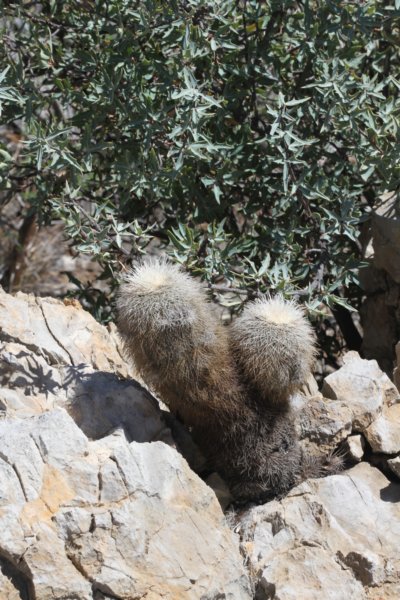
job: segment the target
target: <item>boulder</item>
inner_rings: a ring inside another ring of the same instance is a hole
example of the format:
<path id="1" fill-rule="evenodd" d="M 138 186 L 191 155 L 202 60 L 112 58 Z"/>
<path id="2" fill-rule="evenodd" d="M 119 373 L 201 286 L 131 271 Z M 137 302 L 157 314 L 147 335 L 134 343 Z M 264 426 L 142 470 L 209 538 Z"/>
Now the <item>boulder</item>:
<path id="1" fill-rule="evenodd" d="M 394 216 L 384 216 L 380 214 L 373 214 L 372 219 L 372 232 L 374 255 L 374 263 L 375 267 L 386 271 L 396 283 L 400 283 L 400 220 Z M 393 199 L 395 203 L 397 199 Z"/>
<path id="2" fill-rule="evenodd" d="M 213 489 L 225 508 L 232 501 L 224 482 L 213 473 L 207 478 L 210 488 L 193 472 L 176 448 L 183 449 L 193 469 L 204 470 L 204 461 L 186 429 L 133 378 L 134 371 L 125 361 L 114 326 L 102 327 L 77 304 L 17 294 L 15 298 L 0 292 L 0 596 L 6 600 L 98 600 L 143 598 L 147 600 L 292 599 L 393 599 L 400 597 L 400 560 L 397 549 L 400 530 L 400 484 L 391 482 L 376 468 L 363 461 L 342 474 L 304 482 L 283 498 L 255 507 L 245 507 L 225 519 Z M 292 400 L 302 445 L 324 453 L 343 447 L 353 462 L 364 460 L 364 436 L 368 442 L 367 458 L 390 468 L 399 477 L 399 448 L 400 393 L 374 361 L 363 360 L 353 352 L 345 356 L 343 367 L 327 377 L 321 395 L 312 379 Z"/>
<path id="3" fill-rule="evenodd" d="M 368 598 L 381 599 L 396 599 L 400 597 L 400 557 L 398 551 L 398 538 L 400 534 L 400 484 L 390 483 L 380 471 L 363 462 L 346 472 L 321 479 L 309 480 L 295 488 L 284 499 L 251 509 L 241 518 L 240 529 L 243 551 L 247 555 L 251 571 L 258 574 L 256 585 L 256 600 L 278 599 L 283 600 L 295 600 L 299 598 L 343 600 Z"/>
<path id="4" fill-rule="evenodd" d="M 352 462 L 357 463 L 361 461 L 364 455 L 365 447 L 365 442 L 363 436 L 359 435 L 352 435 L 347 438 L 345 443 L 344 448 L 346 455 Z"/>
<path id="5" fill-rule="evenodd" d="M 296 421 L 299 435 L 301 440 L 307 440 L 308 445 L 325 452 L 334 449 L 351 434 L 352 428 L 352 410 L 342 401 L 325 398 L 320 394 L 316 395 L 306 399 L 302 405 L 297 402 L 297 417 Z"/>
<path id="6" fill-rule="evenodd" d="M 129 442 L 121 428 L 96 441 L 90 441 L 64 409 L 57 408 L 34 417 L 7 419 L 0 422 L 0 461 L 3 486 L 0 501 L 0 556 L 5 556 L 15 570 L 28 577 L 36 598 L 51 600 L 60 598 L 92 599 L 97 591 L 122 599 L 142 597 L 151 592 L 153 598 L 215 599 L 224 593 L 226 598 L 251 598 L 249 584 L 234 535 L 225 524 L 223 514 L 213 491 L 194 474 L 179 453 L 162 442 L 147 443 Z M 8 587 L 11 580 L 5 577 Z"/>
<path id="7" fill-rule="evenodd" d="M 0 321 L 1 341 L 6 342 L 16 342 L 34 353 L 37 358 L 43 357 L 51 365 L 67 365 L 78 366 L 82 364 L 90 364 L 94 369 L 115 373 L 124 376 L 136 374 L 122 357 L 120 344 L 116 341 L 115 328 L 111 326 L 111 333 L 80 306 L 79 302 L 66 300 L 64 303 L 53 298 L 39 298 L 19 292 L 14 296 L 5 293 L 0 286 Z"/>
<path id="8" fill-rule="evenodd" d="M 397 334 L 399 330 L 400 318 L 400 208 L 397 193 L 387 192 L 382 194 L 371 216 L 371 220 L 363 226 L 360 240 L 363 240 L 364 257 L 368 262 L 367 266 L 360 269 L 360 282 L 366 296 L 362 304 L 360 313 L 363 330 L 363 338 L 362 349 L 365 357 L 377 359 L 381 367 L 390 377 L 393 371 L 394 347 L 398 340 Z"/>
<path id="9" fill-rule="evenodd" d="M 389 406 L 400 401 L 400 397 L 398 391 L 385 373 L 381 371 L 375 360 L 362 360 L 356 352 L 348 352 L 343 359 L 344 365 L 337 371 L 327 376 L 323 384 L 322 393 L 327 398 L 344 403 L 350 410 L 352 414 L 352 425 L 353 431 L 362 432 L 381 414 L 384 406 Z"/>
<path id="10" fill-rule="evenodd" d="M 396 404 L 389 407 L 384 407 L 382 414 L 378 416 L 364 432 L 366 438 L 374 452 L 388 454 L 395 454 L 400 452 L 400 404 Z"/>
<path id="11" fill-rule="evenodd" d="M 400 479 L 400 456 L 395 456 L 397 457 L 388 460 L 387 463 L 391 471 Z"/>

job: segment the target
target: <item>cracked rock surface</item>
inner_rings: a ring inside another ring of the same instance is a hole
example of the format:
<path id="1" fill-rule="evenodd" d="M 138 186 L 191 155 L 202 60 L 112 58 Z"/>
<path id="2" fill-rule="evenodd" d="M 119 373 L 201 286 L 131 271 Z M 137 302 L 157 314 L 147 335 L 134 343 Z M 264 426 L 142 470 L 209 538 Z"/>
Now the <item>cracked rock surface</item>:
<path id="1" fill-rule="evenodd" d="M 343 359 L 344 365 L 339 369 L 325 378 L 321 391 L 310 395 L 298 394 L 292 400 L 298 412 L 298 432 L 304 446 L 311 447 L 314 452 L 327 453 L 341 447 L 351 456 L 347 440 L 351 437 L 358 435 L 360 447 L 366 438 L 372 452 L 392 455 L 400 452 L 400 392 L 386 374 L 382 372 L 375 360 L 364 360 L 355 352 L 348 352 Z M 360 456 L 353 461 L 357 462 L 362 457 L 363 451 Z"/>
<path id="2" fill-rule="evenodd" d="M 275 599 L 284 600 L 296 600 L 301 597 L 310 600 L 328 600 L 396 599 L 400 598 L 400 556 L 398 550 L 398 541 L 400 533 L 400 484 L 392 483 L 377 469 L 364 462 L 341 474 L 308 481 L 295 488 L 282 501 L 273 501 L 248 511 L 240 524 L 243 550 L 247 554 L 251 571 L 259 574 L 255 599 L 260 600 Z"/>
<path id="3" fill-rule="evenodd" d="M 118 377 L 133 374 L 121 355 L 114 331 L 101 326 L 79 307 L 50 299 L 38 299 L 22 294 L 12 297 L 0 291 L 0 600 L 99 600 L 136 598 L 178 600 L 251 599 L 250 581 L 239 550 L 238 539 L 227 526 L 215 494 L 189 467 L 186 461 L 174 448 L 171 433 L 154 398 L 136 382 Z"/>
<path id="4" fill-rule="evenodd" d="M 0 600 L 251 600 L 398 600 L 400 596 L 400 555 L 397 548 L 400 535 L 400 394 L 375 361 L 362 360 L 354 351 L 347 354 L 342 368 L 327 377 L 321 393 L 311 379 L 305 392 L 293 398 L 302 445 L 316 452 L 345 451 L 348 469 L 337 475 L 305 481 L 284 497 L 259 506 L 242 507 L 226 521 L 214 492 L 190 468 L 176 448 L 177 443 L 192 466 L 201 470 L 201 461 L 187 431 L 173 416 L 161 411 L 158 403 L 135 379 L 134 370 L 124 360 L 114 326 L 104 328 L 77 304 L 17 294 L 14 298 L 0 291 Z M 225 507 L 231 502 L 223 481 L 214 474 L 207 478 Z"/>

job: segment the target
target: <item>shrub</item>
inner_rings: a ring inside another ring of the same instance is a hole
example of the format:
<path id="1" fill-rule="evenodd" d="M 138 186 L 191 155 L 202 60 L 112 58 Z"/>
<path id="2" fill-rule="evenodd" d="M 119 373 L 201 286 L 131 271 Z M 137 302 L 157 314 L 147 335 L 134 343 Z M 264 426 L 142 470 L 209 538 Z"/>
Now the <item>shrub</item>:
<path id="1" fill-rule="evenodd" d="M 359 301 L 357 270 L 360 263 L 359 227 L 384 192 L 397 192 L 399 185 L 399 29 L 400 1 L 271 0 L 187 0 L 179 2 L 116 0 L 49 1 L 41 2 L 8 2 L 3 4 L 0 97 L 3 122 L 0 150 L 1 205 L 16 197 L 23 200 L 28 217 L 46 223 L 61 219 L 75 251 L 90 253 L 102 264 L 103 277 L 113 282 L 120 267 L 147 250 L 151 240 L 159 240 L 176 261 L 206 280 L 219 300 L 236 308 L 246 299 L 270 290 L 301 298 L 310 309 Z M 240 290 L 234 297 L 224 294 L 227 286 Z M 81 294 L 94 303 L 93 295 L 82 287 Z"/>

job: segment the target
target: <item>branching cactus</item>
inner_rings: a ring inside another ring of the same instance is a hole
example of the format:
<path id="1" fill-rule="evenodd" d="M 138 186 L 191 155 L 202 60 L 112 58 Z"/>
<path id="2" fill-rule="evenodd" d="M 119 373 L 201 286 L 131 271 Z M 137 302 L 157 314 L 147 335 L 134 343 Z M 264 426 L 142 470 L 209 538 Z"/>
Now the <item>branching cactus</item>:
<path id="1" fill-rule="evenodd" d="M 297 439 L 288 396 L 307 378 L 314 354 L 313 333 L 301 310 L 293 304 L 278 299 L 252 303 L 230 328 L 222 326 L 201 285 L 174 265 L 162 259 L 150 259 L 133 269 L 121 285 L 118 301 L 118 326 L 127 350 L 146 383 L 190 429 L 195 440 L 207 458 L 210 468 L 216 470 L 227 482 L 236 500 L 262 500 L 284 493 L 304 477 L 321 474 L 321 461 L 303 455 Z"/>

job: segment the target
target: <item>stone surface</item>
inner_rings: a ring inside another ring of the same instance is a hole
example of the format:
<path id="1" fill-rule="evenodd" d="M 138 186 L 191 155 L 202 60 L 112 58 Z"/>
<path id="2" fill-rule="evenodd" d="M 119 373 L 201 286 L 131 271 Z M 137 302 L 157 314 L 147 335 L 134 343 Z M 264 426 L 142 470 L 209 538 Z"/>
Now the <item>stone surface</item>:
<path id="1" fill-rule="evenodd" d="M 18 343 L 0 341 L 0 353 L 3 359 L 0 365 L 0 417 L 27 417 L 40 414 L 57 406 L 64 406 L 86 434 L 92 438 L 101 437 L 116 426 L 123 426 L 130 441 L 149 441 L 157 439 L 171 440 L 170 433 L 163 420 L 157 403 L 144 388 L 134 381 L 121 380 L 115 375 L 102 371 L 96 371 L 89 365 L 81 364 L 77 366 L 60 364 L 52 365 L 46 356 L 37 356 L 35 352 Z"/>
<path id="2" fill-rule="evenodd" d="M 347 458 L 358 463 L 363 455 L 360 436 L 348 437 L 352 434 L 363 433 L 374 453 L 394 454 L 400 452 L 400 397 L 398 389 L 381 370 L 376 362 L 361 359 L 356 352 L 349 352 L 343 359 L 344 365 L 340 369 L 326 377 L 321 392 L 309 397 L 301 393 L 296 394 L 291 401 L 297 413 L 297 428 L 303 446 L 317 453 L 325 453 L 336 450 L 341 444 Z"/>
<path id="3" fill-rule="evenodd" d="M 365 429 L 364 433 L 374 453 L 375 452 L 389 454 L 394 454 L 400 452 L 400 404 L 396 404 L 390 407 L 384 407 L 382 414 L 367 428 Z"/>
<path id="4" fill-rule="evenodd" d="M 400 596 L 400 560 L 397 549 L 400 530 L 400 485 L 389 481 L 380 471 L 364 462 L 339 475 L 308 481 L 292 490 L 287 497 L 230 516 L 241 539 L 241 555 L 237 537 L 229 529 L 214 492 L 192 472 L 175 445 L 186 455 L 191 467 L 203 471 L 206 465 L 186 429 L 171 415 L 161 411 L 155 399 L 138 382 L 120 377 L 134 372 L 124 361 L 114 326 L 100 327 L 79 305 L 19 295 L 13 299 L 0 291 L 0 600 L 106 600 L 142 598 L 149 600 L 235 600 L 348 599 L 397 600 Z M 375 453 L 366 456 L 400 477 L 398 435 L 400 412 L 399 392 L 374 361 L 363 360 L 355 353 L 347 354 L 342 368 L 326 378 L 322 396 L 312 379 L 292 400 L 303 445 L 323 454 L 346 446 L 352 461 L 362 460 L 364 434 Z M 225 508 L 231 500 L 223 481 L 212 473 L 207 480 Z"/>
<path id="5" fill-rule="evenodd" d="M 381 368 L 390 376 L 393 370 L 393 350 L 394 346 L 398 340 L 398 331 L 400 320 L 399 304 L 400 290 L 400 285 L 390 281 L 388 275 L 381 271 L 384 282 L 384 287 L 370 293 L 363 302 L 360 312 L 360 315 L 364 333 L 362 347 L 364 358 L 372 358 L 377 360 Z M 368 273 L 371 274 L 372 268 L 367 268 Z M 366 272 L 363 276 L 366 280 L 368 276 Z"/>
<path id="6" fill-rule="evenodd" d="M 360 435 L 353 435 L 348 437 L 344 445 L 344 449 L 346 453 L 346 458 L 350 459 L 353 462 L 360 462 L 364 456 L 365 444 L 364 438 Z"/>
<path id="7" fill-rule="evenodd" d="M 253 508 L 244 515 L 240 524 L 243 552 L 247 555 L 251 572 L 259 574 L 256 589 L 256 600 L 278 599 L 282 600 L 315 599 L 328 598 L 334 600 L 359 600 L 363 598 L 394 599 L 400 597 L 400 557 L 398 551 L 398 538 L 400 534 L 400 485 L 390 483 L 383 474 L 366 463 L 361 463 L 345 473 L 320 479 L 310 480 L 293 489 L 286 498 Z"/>
<path id="8" fill-rule="evenodd" d="M 0 591 L 2 600 L 30 600 L 29 585 L 28 578 L 12 566 L 10 562 L 5 559 L 0 558 Z"/>
<path id="9" fill-rule="evenodd" d="M 201 459 L 189 444 L 187 432 L 169 415 L 168 423 L 156 400 L 137 382 L 119 378 L 132 370 L 123 360 L 114 326 L 102 327 L 76 303 L 67 305 L 51 299 L 36 299 L 19 293 L 14 299 L 0 290 L 0 541 L 0 599 L 11 600 L 95 600 L 144 598 L 148 600 L 189 598 L 205 600 L 251 598 L 250 583 L 238 546 L 238 540 L 228 528 L 214 492 L 193 473 L 186 462 L 176 450 L 170 427 L 182 431 L 178 438 L 197 464 Z M 211 482 L 223 493 L 223 482 Z"/>
<path id="10" fill-rule="evenodd" d="M 392 404 L 399 401 L 399 394 L 395 387 L 385 373 L 381 371 L 376 361 L 362 360 L 356 352 L 348 352 L 343 359 L 344 365 L 340 369 L 326 378 L 321 391 L 325 397 L 343 402 L 350 410 L 352 414 L 352 430 L 362 432 L 380 415 L 385 405 Z"/>
<path id="11" fill-rule="evenodd" d="M 314 446 L 318 447 L 322 450 L 333 449 L 351 433 L 352 429 L 352 412 L 345 402 L 337 400 L 333 400 L 326 398 L 319 394 L 307 399 L 300 408 L 297 402 L 298 411 L 297 424 L 299 434 L 301 439 L 305 439 Z"/>
<path id="12" fill-rule="evenodd" d="M 387 463 L 391 471 L 400 479 L 400 455 L 396 457 L 388 460 Z"/>
<path id="13" fill-rule="evenodd" d="M 374 254 L 374 264 L 376 268 L 386 270 L 396 283 L 400 283 L 400 220 L 396 218 L 384 216 L 375 213 L 372 217 L 372 231 Z"/>
<path id="14" fill-rule="evenodd" d="M 394 347 L 397 342 L 400 322 L 400 205 L 397 193 L 388 192 L 381 196 L 369 223 L 365 223 L 362 229 L 363 253 L 369 264 L 360 270 L 360 281 L 366 295 L 361 308 L 360 312 L 364 335 L 362 345 L 363 355 L 367 358 L 375 358 L 390 377 L 393 371 Z"/>
<path id="15" fill-rule="evenodd" d="M 51 365 L 69 365 L 78 366 L 82 364 L 90 364 L 94 369 L 116 373 L 123 376 L 133 375 L 133 371 L 124 360 L 121 354 L 121 350 L 114 337 L 108 333 L 107 328 L 97 323 L 91 315 L 82 309 L 78 303 L 61 302 L 52 298 L 38 298 L 21 293 L 12 296 L 7 294 L 0 288 L 0 339 L 4 342 L 17 342 L 33 352 L 35 356 L 39 358 L 43 357 Z"/>
<path id="16" fill-rule="evenodd" d="M 150 590 L 154 598 L 216 599 L 223 592 L 226 598 L 251 598 L 249 584 L 234 536 L 224 523 L 224 517 L 214 494 L 189 468 L 185 460 L 173 449 L 161 442 L 149 443 L 128 442 L 122 429 L 95 441 L 90 441 L 64 409 L 57 408 L 38 416 L 22 419 L 16 418 L 0 422 L 0 464 L 2 468 L 2 481 L 6 481 L 0 500 L 0 556 L 6 556 L 14 568 L 23 573 L 29 573 L 35 595 L 42 600 L 61 598 L 92 599 L 96 590 L 117 598 L 128 599 L 144 597 Z"/>

